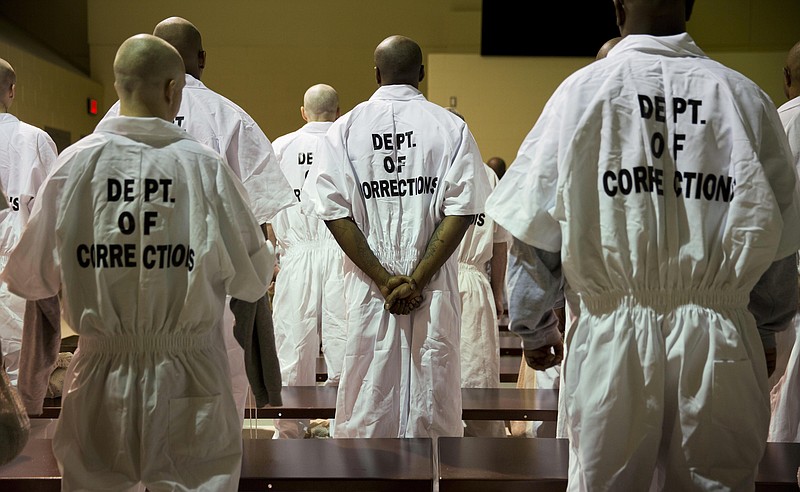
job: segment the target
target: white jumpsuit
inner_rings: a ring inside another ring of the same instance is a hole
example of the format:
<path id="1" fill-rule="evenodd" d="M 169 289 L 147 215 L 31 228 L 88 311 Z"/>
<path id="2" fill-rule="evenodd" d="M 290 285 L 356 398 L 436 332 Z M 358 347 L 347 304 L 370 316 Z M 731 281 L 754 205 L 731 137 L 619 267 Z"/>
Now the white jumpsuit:
<path id="1" fill-rule="evenodd" d="M 301 213 L 299 204 L 300 193 L 308 173 L 319 154 L 318 149 L 331 122 L 309 122 L 297 131 L 276 139 L 273 145 L 285 176 L 294 190 L 298 204 L 279 212 L 272 222 L 280 256 L 281 271 L 277 278 L 273 303 L 273 322 L 283 385 L 291 386 L 312 386 L 316 384 L 316 366 L 321 344 L 327 369 L 328 379 L 325 385 L 338 386 L 344 357 L 346 316 L 343 279 L 343 252 L 322 220 Z M 280 419 L 275 421 L 278 436 L 284 438 L 303 438 L 308 421 Z"/>
<path id="2" fill-rule="evenodd" d="M 769 441 L 794 442 L 800 442 L 800 315 L 795 317 L 794 321 L 787 338 L 783 339 L 790 342 L 782 345 L 779 334 L 778 357 L 782 357 L 781 351 L 786 351 L 790 354 L 783 375 L 772 390 L 771 395 L 772 415 L 770 423 Z M 800 96 L 787 102 L 778 109 L 780 117 L 787 134 L 795 165 L 800 169 Z"/>
<path id="3" fill-rule="evenodd" d="M 445 216 L 480 214 L 490 189 L 478 148 L 467 126 L 457 116 L 426 100 L 416 88 L 406 85 L 381 86 L 369 99 L 338 119 L 329 129 L 321 158 L 316 162 L 303 189 L 302 210 L 325 220 L 351 217 L 364 234 L 372 251 L 391 274 L 411 274 L 423 255 L 431 235 Z M 384 300 L 373 281 L 345 257 L 345 299 L 348 307 L 346 351 L 336 409 L 336 437 L 425 437 L 462 436 L 459 349 L 460 303 L 457 287 L 457 260 L 454 254 L 423 290 L 424 302 L 409 316 L 395 316 L 384 310 Z"/>
<path id="4" fill-rule="evenodd" d="M 487 212 L 514 236 L 541 250 L 560 253 L 565 279 L 579 301 L 574 329 L 568 330 L 564 373 L 570 452 L 569 490 L 647 490 L 658 466 L 655 484 L 668 490 L 753 490 L 756 467 L 764 450 L 769 417 L 765 359 L 755 320 L 747 309 L 750 291 L 773 261 L 792 255 L 800 245 L 797 180 L 777 113 L 769 98 L 752 81 L 706 57 L 687 33 L 665 37 L 629 35 L 604 58 L 578 71 L 560 85 L 522 145 L 516 159 L 487 203 Z"/>
<path id="5" fill-rule="evenodd" d="M 95 132 L 64 151 L 36 201 L 30 222 L 2 275 L 10 290 L 31 299 L 49 297 L 62 289 L 65 318 L 80 336 L 79 348 L 69 367 L 53 447 L 62 475 L 62 490 L 128 491 L 141 483 L 153 492 L 171 490 L 236 491 L 241 467 L 241 437 L 219 325 L 227 294 L 251 302 L 265 295 L 271 257 L 238 181 L 219 156 L 170 123 L 156 118 L 116 117 L 100 123 Z"/>
<path id="6" fill-rule="evenodd" d="M 181 105 L 174 123 L 188 132 L 192 137 L 221 154 L 223 158 L 243 184 L 250 201 L 251 209 L 259 224 L 269 222 L 278 211 L 293 204 L 292 190 L 282 173 L 270 142 L 258 125 L 244 110 L 230 100 L 206 87 L 200 80 L 186 73 Z M 226 301 L 224 321 L 219 327 L 223 331 L 231 372 L 235 400 L 243 421 L 245 406 L 249 388 L 244 366 L 244 352 L 233 336 L 234 317 Z M 118 115 L 119 106 L 119 101 L 113 105 L 104 118 Z"/>
<path id="7" fill-rule="evenodd" d="M 8 201 L 8 207 L 0 213 L 0 269 L 6 265 L 7 256 L 16 244 L 29 216 L 38 189 L 55 164 L 57 153 L 55 144 L 48 134 L 42 130 L 19 120 L 13 114 L 3 113 L 0 117 L 0 188 Z M 3 283 L 0 287 L 0 341 L 4 363 L 11 382 L 16 385 L 23 328 L 23 318 L 25 310 L 25 300 L 8 292 L 7 287 Z"/>
<path id="8" fill-rule="evenodd" d="M 483 212 L 476 215 L 473 223 L 466 232 L 458 250 L 458 281 L 462 307 L 460 343 L 461 355 L 461 388 L 495 388 L 500 386 L 499 353 L 499 330 L 494 296 L 487 272 L 487 265 L 492 259 L 493 247 L 494 243 L 505 243 L 509 235 Z M 505 437 L 504 421 L 465 421 L 464 436 L 487 437 Z M 496 186 L 498 180 L 496 174 L 487 166 L 483 166 L 492 188 Z"/>

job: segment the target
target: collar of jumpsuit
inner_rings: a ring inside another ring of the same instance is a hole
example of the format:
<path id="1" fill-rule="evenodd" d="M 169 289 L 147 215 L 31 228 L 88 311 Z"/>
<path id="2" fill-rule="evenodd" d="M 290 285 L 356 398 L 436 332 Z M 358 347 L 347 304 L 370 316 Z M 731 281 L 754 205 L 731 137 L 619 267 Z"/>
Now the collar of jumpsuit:
<path id="1" fill-rule="evenodd" d="M 684 32 L 680 34 L 669 36 L 656 36 L 637 34 L 632 34 L 625 37 L 609 52 L 607 57 L 615 56 L 628 51 L 637 51 L 661 56 L 674 57 L 684 57 L 688 56 L 697 57 L 708 57 L 697 45 L 690 35 Z"/>
<path id="2" fill-rule="evenodd" d="M 385 99 L 390 100 L 401 100 L 424 99 L 424 95 L 416 88 L 410 85 L 400 84 L 396 85 L 388 85 L 379 87 L 370 98 L 370 101 Z"/>
<path id="3" fill-rule="evenodd" d="M 105 132 L 112 133 L 128 137 L 136 141 L 145 142 L 152 145 L 173 142 L 182 139 L 194 140 L 188 133 L 179 127 L 172 123 L 156 117 L 138 117 L 116 116 L 101 121 L 96 128 L 96 132 Z"/>

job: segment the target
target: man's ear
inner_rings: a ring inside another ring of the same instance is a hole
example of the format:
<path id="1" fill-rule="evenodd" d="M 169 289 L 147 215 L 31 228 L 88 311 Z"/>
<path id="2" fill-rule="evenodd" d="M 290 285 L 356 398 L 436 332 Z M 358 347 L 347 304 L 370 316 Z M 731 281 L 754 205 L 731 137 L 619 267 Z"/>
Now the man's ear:
<path id="1" fill-rule="evenodd" d="M 375 71 L 376 81 L 379 86 L 381 85 L 381 76 L 380 71 L 378 67 L 375 67 L 374 69 Z"/>
<path id="2" fill-rule="evenodd" d="M 12 99 L 15 97 L 16 85 L 15 83 L 12 83 L 9 89 L 9 98 Z"/>
<path id="3" fill-rule="evenodd" d="M 301 105 L 300 110 L 301 116 L 304 121 L 308 122 L 308 119 L 303 105 L 302 107 Z"/>
<path id="4" fill-rule="evenodd" d="M 165 100 L 170 108 L 173 106 L 175 98 L 178 93 L 177 89 L 178 85 L 177 81 L 171 78 L 166 85 L 165 90 Z"/>
<path id="5" fill-rule="evenodd" d="M 419 82 L 423 81 L 423 80 L 425 76 L 425 69 L 424 65 L 421 65 L 420 67 L 419 78 Z"/>
<path id="6" fill-rule="evenodd" d="M 616 23 L 622 35 L 622 30 L 626 20 L 626 14 L 623 2 L 623 0 L 613 0 L 615 11 Z"/>
<path id="7" fill-rule="evenodd" d="M 200 70 L 204 70 L 206 62 L 206 51 L 202 50 L 198 53 L 198 67 Z"/>

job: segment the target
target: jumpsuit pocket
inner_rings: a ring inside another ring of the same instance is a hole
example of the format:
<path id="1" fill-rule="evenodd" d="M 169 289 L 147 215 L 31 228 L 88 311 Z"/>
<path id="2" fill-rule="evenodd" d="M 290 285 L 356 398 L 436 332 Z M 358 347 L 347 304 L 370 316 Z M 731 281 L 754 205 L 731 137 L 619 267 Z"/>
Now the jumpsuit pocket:
<path id="1" fill-rule="evenodd" d="M 226 424 L 220 408 L 220 396 L 210 396 L 206 397 L 192 397 L 173 399 L 169 401 L 169 445 L 171 454 L 199 458 L 203 458 L 212 453 L 218 452 L 224 445 L 225 438 L 227 434 Z"/>

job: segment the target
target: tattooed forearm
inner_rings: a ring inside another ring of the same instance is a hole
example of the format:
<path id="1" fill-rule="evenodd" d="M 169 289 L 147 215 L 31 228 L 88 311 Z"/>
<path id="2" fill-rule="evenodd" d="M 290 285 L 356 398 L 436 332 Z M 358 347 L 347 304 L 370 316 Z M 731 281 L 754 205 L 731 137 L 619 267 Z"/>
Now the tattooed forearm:
<path id="1" fill-rule="evenodd" d="M 453 253 L 460 243 L 471 222 L 472 216 L 447 216 L 439 224 L 429 240 L 425 253 L 416 268 L 412 276 L 420 289 L 425 286 L 432 277 L 442 266 Z"/>

